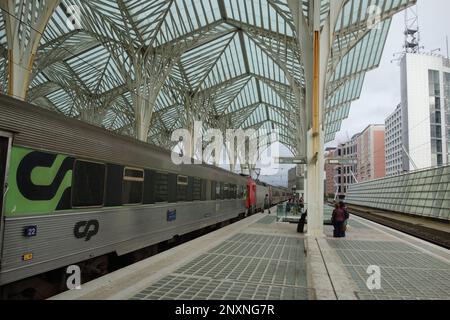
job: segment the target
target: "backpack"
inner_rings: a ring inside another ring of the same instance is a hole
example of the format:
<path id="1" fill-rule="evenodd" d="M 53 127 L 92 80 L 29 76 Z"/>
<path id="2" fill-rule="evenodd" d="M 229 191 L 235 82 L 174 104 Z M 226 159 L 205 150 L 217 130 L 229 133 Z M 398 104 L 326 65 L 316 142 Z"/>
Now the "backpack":
<path id="1" fill-rule="evenodd" d="M 341 222 L 345 221 L 345 214 L 344 210 L 343 210 L 339 208 L 335 210 L 335 216 L 334 218 L 336 222 Z"/>

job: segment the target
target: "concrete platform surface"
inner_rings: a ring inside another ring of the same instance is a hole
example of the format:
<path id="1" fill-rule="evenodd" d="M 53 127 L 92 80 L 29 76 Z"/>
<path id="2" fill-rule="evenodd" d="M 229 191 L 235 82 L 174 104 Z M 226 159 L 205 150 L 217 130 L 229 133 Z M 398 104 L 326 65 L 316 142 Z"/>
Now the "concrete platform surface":
<path id="1" fill-rule="evenodd" d="M 325 226 L 325 237 L 309 237 L 296 232 L 296 224 L 278 222 L 273 208 L 271 215 L 260 213 L 157 255 L 82 285 L 80 290 L 67 291 L 50 299 L 133 299 L 146 300 L 161 299 L 232 300 L 236 299 L 255 300 L 273 299 L 292 300 L 320 299 L 335 300 L 379 299 L 450 299 L 450 251 L 358 217 L 352 216 L 349 224 L 346 238 L 332 238 L 332 226 Z M 326 207 L 324 219 L 329 218 L 330 210 Z"/>

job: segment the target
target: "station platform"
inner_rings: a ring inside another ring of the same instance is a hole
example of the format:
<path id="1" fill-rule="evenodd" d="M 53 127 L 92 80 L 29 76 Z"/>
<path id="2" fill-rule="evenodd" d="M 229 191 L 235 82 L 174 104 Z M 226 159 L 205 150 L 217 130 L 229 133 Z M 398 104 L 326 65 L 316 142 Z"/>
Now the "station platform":
<path id="1" fill-rule="evenodd" d="M 315 300 L 414 299 L 450 299 L 450 254 L 448 250 L 361 218 L 351 215 L 346 238 L 332 238 L 332 226 L 325 225 L 325 237 L 310 237 L 296 232 L 297 224 L 277 222 L 275 208 L 271 208 L 272 214 L 260 213 L 132 265 L 82 285 L 82 289 L 67 291 L 51 298 L 55 300 L 90 299 L 108 300 L 112 299 L 151 300 L 161 299 L 198 300 L 236 300 Z M 367 282 L 371 274 L 367 273 L 369 266 L 379 266 L 381 288 L 369 289 Z M 331 208 L 325 207 L 324 220 L 330 219 Z"/>

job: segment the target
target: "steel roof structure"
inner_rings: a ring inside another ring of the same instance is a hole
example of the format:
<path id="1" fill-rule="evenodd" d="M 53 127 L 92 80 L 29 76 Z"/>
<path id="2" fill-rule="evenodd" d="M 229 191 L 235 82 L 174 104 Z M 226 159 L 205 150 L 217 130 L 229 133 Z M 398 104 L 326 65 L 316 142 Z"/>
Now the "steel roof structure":
<path id="1" fill-rule="evenodd" d="M 330 51 L 327 63 L 323 119 L 325 141 L 332 141 L 340 128 L 342 120 L 348 116 L 351 103 L 360 96 L 366 73 L 379 65 L 393 14 L 413 4 L 415 0 L 146 0 L 3 0 L 0 5 L 2 12 L 0 22 L 0 90 L 43 107 L 125 134 L 169 148 L 173 143 L 169 139 L 174 129 L 184 127 L 191 128 L 194 120 L 202 120 L 205 128 L 230 128 L 279 130 L 279 140 L 295 154 L 302 153 L 311 117 L 305 103 L 305 69 L 312 67 L 305 62 L 304 54 L 309 48 L 302 43 L 302 34 L 312 25 L 313 5 L 320 2 L 320 22 L 322 27 L 329 22 L 331 4 L 339 3 L 330 35 Z"/>

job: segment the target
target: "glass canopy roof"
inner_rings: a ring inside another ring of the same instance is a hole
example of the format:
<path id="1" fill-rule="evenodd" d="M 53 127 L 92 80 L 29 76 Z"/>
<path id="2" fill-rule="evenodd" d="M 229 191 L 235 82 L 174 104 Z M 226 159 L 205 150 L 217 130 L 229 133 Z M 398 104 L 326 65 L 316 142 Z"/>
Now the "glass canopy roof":
<path id="1" fill-rule="evenodd" d="M 128 135 L 136 135 L 135 122 L 142 111 L 138 108 L 136 96 L 141 92 L 142 98 L 155 101 L 149 120 L 148 141 L 170 148 L 170 135 L 174 129 L 184 127 L 194 120 L 202 120 L 205 128 L 264 128 L 268 130 L 278 130 L 280 141 L 296 155 L 301 123 L 304 86 L 302 55 L 289 0 L 61 0 L 58 4 L 42 34 L 32 67 L 32 74 L 26 99 L 32 103 Z M 416 0 L 345 0 L 333 33 L 324 114 L 326 141 L 332 141 L 339 130 L 342 120 L 348 116 L 351 103 L 360 96 L 366 72 L 378 66 L 389 29 L 392 15 L 412 4 Z M 22 26 L 21 38 L 28 42 L 33 35 L 33 8 L 52 1 L 35 1 L 16 0 L 15 12 L 3 6 L 0 24 L 0 89 L 7 92 L 9 44 L 6 35 L 6 17 L 14 17 Z M 74 29 L 69 22 L 68 8 L 73 5 L 79 6 L 82 29 Z M 368 27 L 369 7 L 376 4 L 380 10 L 381 23 L 372 29 Z M 321 0 L 321 19 L 324 24 L 329 14 L 330 0 Z M 301 6 L 306 22 L 310 14 L 310 0 L 302 0 Z M 144 84 L 153 88 L 138 90 Z"/>

